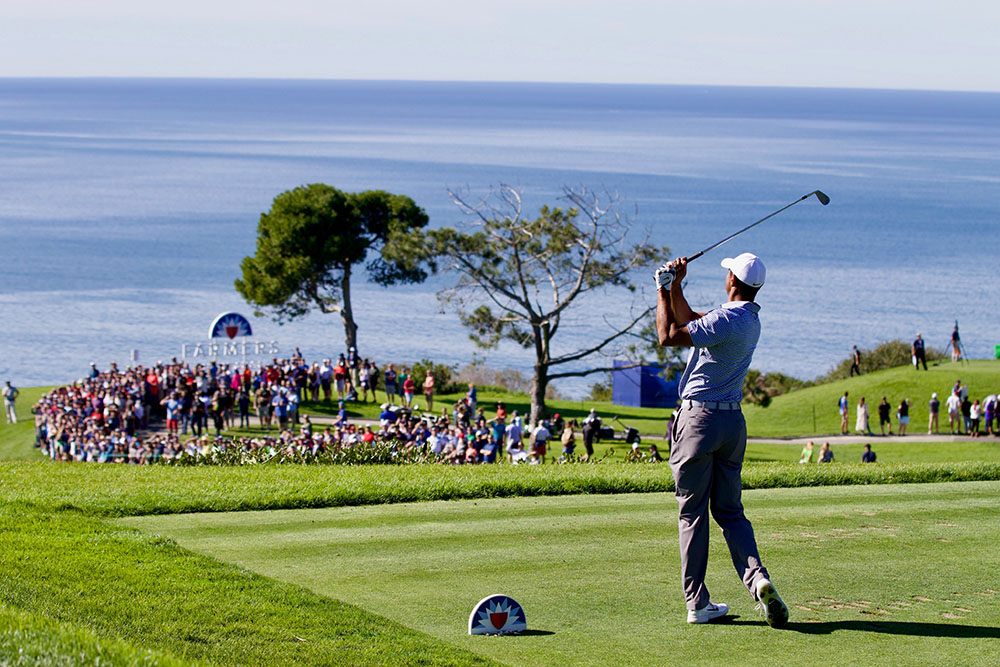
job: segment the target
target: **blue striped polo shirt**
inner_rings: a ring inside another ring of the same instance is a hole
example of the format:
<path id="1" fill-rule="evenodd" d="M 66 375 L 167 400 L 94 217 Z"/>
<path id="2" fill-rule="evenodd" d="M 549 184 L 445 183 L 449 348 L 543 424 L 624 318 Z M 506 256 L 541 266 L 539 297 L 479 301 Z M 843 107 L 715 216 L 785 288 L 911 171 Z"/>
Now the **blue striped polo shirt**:
<path id="1" fill-rule="evenodd" d="M 686 325 L 694 346 L 679 384 L 679 394 L 681 398 L 701 401 L 738 402 L 742 400 L 742 386 L 760 335 L 759 304 L 747 301 L 728 302 Z"/>

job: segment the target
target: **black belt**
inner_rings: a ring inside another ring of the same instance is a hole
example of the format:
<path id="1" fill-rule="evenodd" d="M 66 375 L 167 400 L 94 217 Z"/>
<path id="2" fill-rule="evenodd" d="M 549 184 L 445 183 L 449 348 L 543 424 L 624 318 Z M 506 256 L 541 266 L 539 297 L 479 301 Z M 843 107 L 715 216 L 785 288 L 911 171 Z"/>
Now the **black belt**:
<path id="1" fill-rule="evenodd" d="M 713 410 L 741 410 L 741 406 L 739 402 L 719 402 L 709 401 L 705 402 L 689 399 L 685 399 L 681 401 L 681 408 L 701 408 Z"/>

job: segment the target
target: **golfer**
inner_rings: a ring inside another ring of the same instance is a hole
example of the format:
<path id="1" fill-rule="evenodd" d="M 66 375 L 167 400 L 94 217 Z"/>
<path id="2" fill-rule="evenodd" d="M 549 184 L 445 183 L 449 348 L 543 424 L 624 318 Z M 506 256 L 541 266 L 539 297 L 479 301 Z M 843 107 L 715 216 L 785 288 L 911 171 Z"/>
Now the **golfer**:
<path id="1" fill-rule="evenodd" d="M 761 561 L 751 524 L 745 516 L 741 500 L 741 471 L 746 445 L 746 424 L 740 408 L 743 384 L 760 334 L 759 307 L 753 300 L 765 279 L 765 265 L 756 255 L 745 253 L 720 263 L 728 272 L 725 278 L 726 304 L 705 314 L 692 311 L 682 292 L 682 283 L 687 271 L 687 257 L 677 259 L 661 267 L 655 275 L 658 294 L 656 326 L 661 346 L 694 347 L 679 383 L 681 405 L 677 410 L 669 461 L 676 485 L 676 495 L 679 505 L 679 534 L 682 578 L 689 623 L 704 623 L 727 614 L 728 605 L 712 603 L 705 582 L 709 541 L 709 510 L 722 529 L 737 572 L 771 627 L 781 627 L 788 621 L 788 609 L 775 590 Z M 672 269 L 676 275 L 669 288 L 661 287 L 661 276 Z"/>

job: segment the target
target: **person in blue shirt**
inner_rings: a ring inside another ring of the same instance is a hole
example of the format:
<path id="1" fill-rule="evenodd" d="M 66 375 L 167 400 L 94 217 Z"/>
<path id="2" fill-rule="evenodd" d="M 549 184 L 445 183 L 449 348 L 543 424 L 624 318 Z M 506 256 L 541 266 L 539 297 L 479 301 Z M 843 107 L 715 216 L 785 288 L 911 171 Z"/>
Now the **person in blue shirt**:
<path id="1" fill-rule="evenodd" d="M 741 470 L 745 452 L 747 431 L 740 405 L 743 384 L 760 335 L 759 306 L 754 300 L 767 275 L 763 261 L 749 252 L 721 261 L 727 271 L 724 284 L 727 301 L 720 307 L 703 314 L 693 311 L 683 295 L 682 284 L 687 272 L 688 258 L 679 258 L 661 267 L 655 275 L 658 296 L 656 326 L 660 345 L 693 348 L 678 385 L 681 404 L 676 413 L 669 462 L 674 477 L 678 504 L 682 579 L 689 623 L 704 623 L 728 614 L 728 605 L 712 603 L 705 582 L 709 542 L 709 511 L 722 528 L 735 569 L 769 625 L 782 628 L 788 621 L 788 608 L 777 593 L 761 560 L 751 523 L 746 518 L 741 500 Z"/>
<path id="2" fill-rule="evenodd" d="M 470 416 L 475 415 L 477 408 L 477 391 L 475 386 L 473 383 L 469 383 L 466 397 Z"/>
<path id="3" fill-rule="evenodd" d="M 396 422 L 397 420 L 397 415 L 396 411 L 392 410 L 389 403 L 382 404 L 382 410 L 380 414 L 380 421 L 382 426 L 387 426 Z"/>

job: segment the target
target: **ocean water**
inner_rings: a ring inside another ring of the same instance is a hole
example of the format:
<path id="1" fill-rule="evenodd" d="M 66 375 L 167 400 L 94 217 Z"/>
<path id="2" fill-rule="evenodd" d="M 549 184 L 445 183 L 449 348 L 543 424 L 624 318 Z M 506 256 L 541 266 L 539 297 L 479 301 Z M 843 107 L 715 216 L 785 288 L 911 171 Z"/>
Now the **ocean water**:
<path id="1" fill-rule="evenodd" d="M 182 343 L 204 342 L 211 319 L 227 309 L 253 314 L 232 288 L 241 258 L 253 252 L 257 220 L 277 193 L 303 183 L 326 182 L 346 190 L 381 189 L 408 194 L 428 211 L 433 227 L 466 224 L 447 191 L 467 187 L 476 194 L 501 181 L 521 187 L 529 210 L 558 200 L 563 185 L 618 191 L 639 227 L 677 254 L 691 254 L 816 188 L 830 194 L 833 203 L 802 202 L 691 265 L 688 294 L 706 309 L 722 300 L 720 259 L 749 249 L 764 258 L 770 273 L 760 296 L 764 329 L 753 367 L 810 379 L 825 372 L 852 349 L 921 332 L 931 346 L 944 346 L 956 319 L 970 357 L 990 357 L 1000 340 L 996 264 L 1000 225 L 1000 94 L 728 87 L 315 81 L 0 79 L 0 377 L 21 385 L 64 382 L 82 375 L 90 361 L 127 363 L 133 349 L 144 362 L 180 355 Z M 476 356 L 492 367 L 530 369 L 531 355 L 509 344 L 488 352 L 476 350 L 453 314 L 435 296 L 451 279 L 439 275 L 422 285 L 385 289 L 357 280 L 354 291 L 361 352 L 383 362 L 429 358 L 462 366 Z M 313 314 L 283 326 L 254 317 L 256 340 L 277 340 L 283 352 L 298 346 L 310 357 L 330 356 L 344 349 L 339 318 Z M 559 352 L 585 343 L 628 314 L 629 304 L 605 294 L 560 332 Z M 595 377 L 560 382 L 562 392 L 580 397 Z M 649 289 L 637 305 L 654 302 Z"/>

